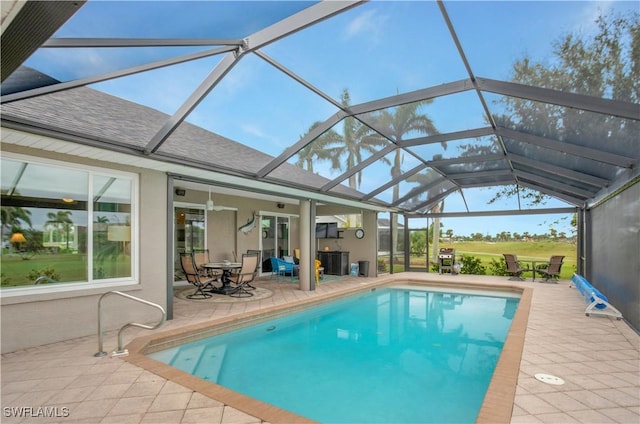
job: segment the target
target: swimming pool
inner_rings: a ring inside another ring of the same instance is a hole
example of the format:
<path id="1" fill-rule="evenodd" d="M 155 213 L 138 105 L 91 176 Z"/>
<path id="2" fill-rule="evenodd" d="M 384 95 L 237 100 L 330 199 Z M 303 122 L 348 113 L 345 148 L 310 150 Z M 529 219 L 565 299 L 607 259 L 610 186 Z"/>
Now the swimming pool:
<path id="1" fill-rule="evenodd" d="M 481 405 L 518 303 L 518 296 L 510 292 L 492 293 L 402 286 L 380 289 L 282 317 L 261 322 L 255 325 L 149 354 L 153 358 L 241 393 L 322 422 L 474 422 Z"/>

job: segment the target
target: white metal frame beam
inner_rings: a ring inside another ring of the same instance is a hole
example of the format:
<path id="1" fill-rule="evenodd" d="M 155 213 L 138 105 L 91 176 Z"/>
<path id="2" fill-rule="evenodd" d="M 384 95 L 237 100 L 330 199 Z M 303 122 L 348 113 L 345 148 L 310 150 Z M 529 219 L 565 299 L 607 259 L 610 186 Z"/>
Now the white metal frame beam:
<path id="1" fill-rule="evenodd" d="M 625 119 L 640 120 L 640 104 L 636 104 L 627 102 L 614 100 L 544 88 L 509 82 L 501 81 L 485 78 L 477 78 L 478 87 L 483 91 L 530 100 L 553 104 L 560 106 L 573 108 L 607 115 L 611 115 Z"/>
<path id="2" fill-rule="evenodd" d="M 237 47 L 223 47 L 181 56 L 137 66 L 110 72 L 95 76 L 51 85 L 6 95 L 0 97 L 0 104 L 4 103 L 52 93 L 105 81 L 165 67 L 207 57 L 229 52 L 238 48 Z"/>

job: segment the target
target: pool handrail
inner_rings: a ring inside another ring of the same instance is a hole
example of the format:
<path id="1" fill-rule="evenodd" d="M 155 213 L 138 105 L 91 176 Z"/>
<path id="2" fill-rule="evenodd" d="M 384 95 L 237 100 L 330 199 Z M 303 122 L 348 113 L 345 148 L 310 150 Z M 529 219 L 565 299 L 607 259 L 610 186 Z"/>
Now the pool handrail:
<path id="1" fill-rule="evenodd" d="M 98 302 L 98 352 L 93 355 L 96 357 L 102 357 L 108 355 L 103 349 L 102 314 L 102 301 L 107 295 L 114 294 L 157 308 L 162 312 L 162 319 L 153 326 L 134 322 L 128 323 L 121 327 L 118 333 L 118 347 L 112 354 L 112 356 L 119 356 L 128 355 L 127 349 L 123 349 L 122 333 L 125 328 L 132 327 L 137 327 L 145 329 L 153 330 L 161 326 L 166 320 L 166 311 L 162 306 L 152 302 L 118 291 L 110 291 L 101 295 Z"/>

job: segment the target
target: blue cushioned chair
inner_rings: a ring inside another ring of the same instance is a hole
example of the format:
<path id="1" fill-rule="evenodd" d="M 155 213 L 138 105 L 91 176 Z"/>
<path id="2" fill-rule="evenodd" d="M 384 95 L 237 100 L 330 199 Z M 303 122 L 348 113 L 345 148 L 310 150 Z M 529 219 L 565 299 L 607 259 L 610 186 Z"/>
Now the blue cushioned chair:
<path id="1" fill-rule="evenodd" d="M 295 268 L 297 267 L 294 262 L 289 262 L 279 258 L 273 256 L 270 258 L 272 267 L 271 280 L 275 274 L 279 282 L 280 276 L 286 277 L 286 275 L 290 275 L 292 282 L 295 274 Z"/>

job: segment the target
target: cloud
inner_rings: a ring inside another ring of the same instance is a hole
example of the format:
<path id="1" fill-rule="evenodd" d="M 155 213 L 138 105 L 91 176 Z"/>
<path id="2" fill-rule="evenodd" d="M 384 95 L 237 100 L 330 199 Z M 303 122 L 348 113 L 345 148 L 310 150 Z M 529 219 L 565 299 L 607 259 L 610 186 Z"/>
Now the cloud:
<path id="1" fill-rule="evenodd" d="M 385 16 L 377 14 L 375 10 L 367 10 L 359 15 L 350 22 L 346 29 L 345 35 L 348 40 L 360 36 L 367 36 L 371 41 L 375 41 L 380 33 L 387 19 Z"/>
<path id="2" fill-rule="evenodd" d="M 255 143 L 263 146 L 263 152 L 272 155 L 280 154 L 289 144 L 282 141 L 279 137 L 273 136 L 254 123 L 243 123 L 240 128 L 242 132 L 259 139 L 266 140 L 268 143 Z M 250 145 L 253 143 L 249 143 L 250 147 L 255 147 Z"/>
<path id="3" fill-rule="evenodd" d="M 598 2 L 585 2 L 584 7 L 580 12 L 575 15 L 575 22 L 573 26 L 573 30 L 582 33 L 595 35 L 598 31 L 598 27 L 595 21 L 601 16 L 607 15 L 616 10 L 615 8 L 616 4 L 612 1 L 600 1 Z M 621 2 L 624 4 L 627 2 Z"/>

